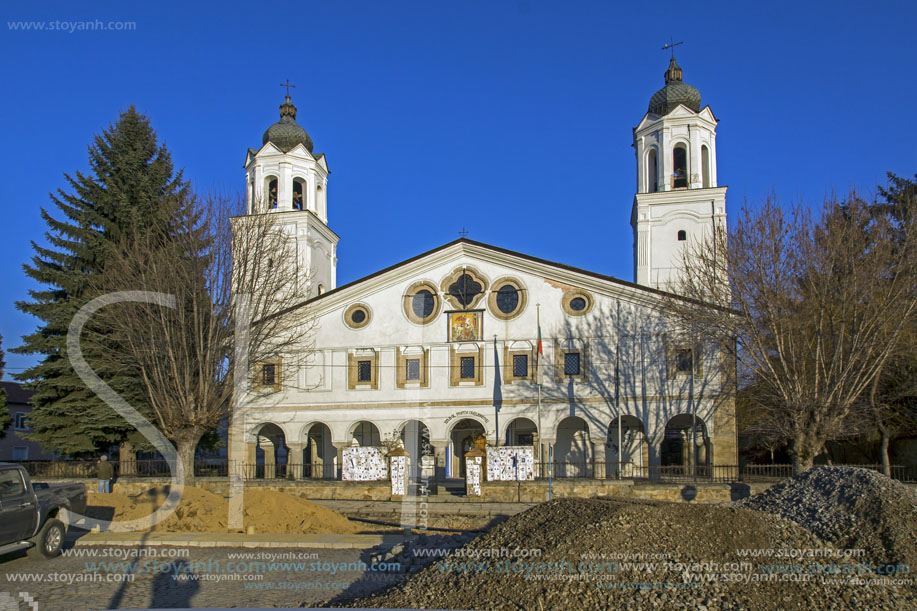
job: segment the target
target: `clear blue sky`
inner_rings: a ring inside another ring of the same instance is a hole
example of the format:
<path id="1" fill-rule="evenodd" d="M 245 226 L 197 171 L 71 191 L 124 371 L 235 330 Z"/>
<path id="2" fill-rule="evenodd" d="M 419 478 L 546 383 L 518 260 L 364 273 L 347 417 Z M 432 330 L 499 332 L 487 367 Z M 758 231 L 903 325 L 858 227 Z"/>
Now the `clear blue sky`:
<path id="1" fill-rule="evenodd" d="M 330 164 L 329 226 L 340 235 L 338 279 L 340 285 L 458 237 L 464 225 L 473 239 L 632 280 L 632 240 L 629 217 L 636 182 L 632 130 L 645 113 L 650 95 L 662 86 L 669 55 L 659 49 L 671 37 L 685 42 L 676 53 L 687 83 L 697 87 L 720 121 L 717 146 L 719 184 L 728 185 L 727 210 L 760 201 L 772 190 L 783 200 L 819 203 L 830 190 L 875 189 L 889 171 L 911 177 L 917 170 L 917 85 L 913 31 L 917 13 L 914 2 L 617 2 L 541 0 L 419 0 L 332 2 L 80 2 L 4 2 L 0 52 L 4 93 L 0 98 L 3 227 L 0 326 L 4 348 L 15 346 L 38 322 L 14 309 L 32 285 L 20 267 L 31 255 L 30 240 L 42 240 L 45 229 L 38 208 L 49 205 L 48 193 L 63 185 L 62 174 L 86 169 L 90 139 L 131 103 L 147 114 L 176 162 L 197 185 L 241 189 L 245 149 L 260 146 L 263 131 L 278 118 L 282 80 L 290 78 L 299 120 Z M 11 29 L 10 21 L 135 21 L 133 31 L 27 31 Z M 19 370 L 31 361 L 7 352 L 7 372 Z"/>

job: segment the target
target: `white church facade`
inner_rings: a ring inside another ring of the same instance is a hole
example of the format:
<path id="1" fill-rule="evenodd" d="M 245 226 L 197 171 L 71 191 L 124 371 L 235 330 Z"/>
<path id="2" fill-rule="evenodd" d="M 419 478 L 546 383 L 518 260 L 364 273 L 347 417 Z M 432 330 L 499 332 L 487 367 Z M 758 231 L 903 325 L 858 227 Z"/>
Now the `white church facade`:
<path id="1" fill-rule="evenodd" d="M 683 82 L 681 70 L 672 58 L 664 88 L 653 96 L 648 111 L 634 130 L 638 183 L 631 218 L 634 234 L 634 282 L 627 281 L 462 238 L 342 286 L 336 282 L 337 235 L 329 228 L 328 168 L 324 155 L 314 153 L 311 138 L 295 121 L 296 110 L 288 96 L 281 108 L 281 120 L 265 131 L 263 148 L 247 152 L 248 214 L 281 214 L 292 227 L 304 280 L 310 279 L 310 298 L 303 304 L 315 321 L 314 349 L 307 354 L 284 354 L 252 368 L 252 390 L 236 400 L 235 413 L 244 413 L 246 463 L 262 465 L 260 476 L 283 472 L 290 478 L 341 478 L 344 449 L 356 445 L 377 447 L 399 437 L 416 463 L 428 465 L 440 479 L 464 477 L 464 454 L 475 445 L 533 446 L 539 469 L 556 477 L 608 477 L 646 474 L 653 466 L 736 465 L 735 384 L 717 346 L 700 341 L 688 345 L 677 337 L 665 315 L 665 290 L 676 280 L 684 245 L 726 222 L 725 187 L 717 187 L 715 132 L 717 121 L 696 90 Z"/>

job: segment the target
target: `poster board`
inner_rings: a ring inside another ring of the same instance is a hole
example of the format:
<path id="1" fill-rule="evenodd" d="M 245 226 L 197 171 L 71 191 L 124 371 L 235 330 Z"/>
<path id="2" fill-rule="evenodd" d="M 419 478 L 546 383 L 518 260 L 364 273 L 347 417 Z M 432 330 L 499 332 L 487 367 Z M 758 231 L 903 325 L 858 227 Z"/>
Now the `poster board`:
<path id="1" fill-rule="evenodd" d="M 534 448 L 530 446 L 504 446 L 487 448 L 487 481 L 525 481 L 534 480 Z"/>
<path id="2" fill-rule="evenodd" d="M 354 446 L 343 449 L 343 457 L 342 480 L 347 481 L 375 481 L 388 479 L 387 464 L 382 449 L 377 447 L 369 447 Z"/>

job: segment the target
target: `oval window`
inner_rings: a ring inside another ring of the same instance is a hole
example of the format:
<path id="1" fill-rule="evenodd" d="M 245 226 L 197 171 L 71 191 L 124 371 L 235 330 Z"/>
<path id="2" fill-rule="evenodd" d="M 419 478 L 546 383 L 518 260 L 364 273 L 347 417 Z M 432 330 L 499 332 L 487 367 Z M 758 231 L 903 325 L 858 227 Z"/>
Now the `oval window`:
<path id="1" fill-rule="evenodd" d="M 507 284 L 501 287 L 498 291 L 496 301 L 498 309 L 505 314 L 509 314 L 515 311 L 519 303 L 519 294 L 517 289 L 513 285 Z"/>
<path id="2" fill-rule="evenodd" d="M 356 324 L 360 324 L 366 320 L 366 312 L 361 309 L 355 309 L 351 315 L 351 320 Z"/>
<path id="3" fill-rule="evenodd" d="M 425 319 L 431 316 L 435 307 L 435 297 L 429 290 L 423 289 L 413 295 L 412 304 L 412 308 L 413 312 L 418 318 Z"/>
<path id="4" fill-rule="evenodd" d="M 585 298 L 581 297 L 574 297 L 570 302 L 570 308 L 575 311 L 581 311 L 585 310 L 587 306 L 587 302 Z"/>

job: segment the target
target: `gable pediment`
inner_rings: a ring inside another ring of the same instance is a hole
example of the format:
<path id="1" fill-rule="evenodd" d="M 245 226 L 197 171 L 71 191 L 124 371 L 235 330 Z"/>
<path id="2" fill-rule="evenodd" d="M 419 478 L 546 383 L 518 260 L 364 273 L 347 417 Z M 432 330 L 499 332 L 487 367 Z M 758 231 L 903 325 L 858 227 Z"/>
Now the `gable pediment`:
<path id="1" fill-rule="evenodd" d="M 302 304 L 314 307 L 318 316 L 347 306 L 357 301 L 367 300 L 377 293 L 393 291 L 399 295 L 411 284 L 423 281 L 429 282 L 443 290 L 441 283 L 464 266 L 473 268 L 486 278 L 488 284 L 502 277 L 526 277 L 535 282 L 544 282 L 554 286 L 582 288 L 629 302 L 657 305 L 663 292 L 612 277 L 537 258 L 466 239 L 460 239 L 342 286 Z"/>

